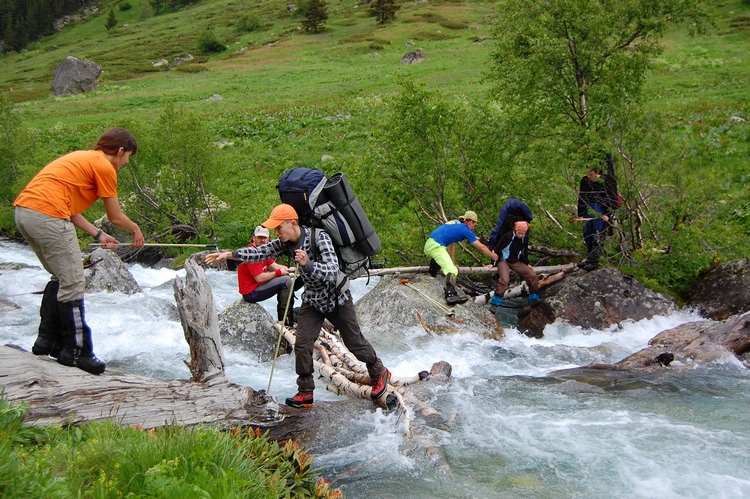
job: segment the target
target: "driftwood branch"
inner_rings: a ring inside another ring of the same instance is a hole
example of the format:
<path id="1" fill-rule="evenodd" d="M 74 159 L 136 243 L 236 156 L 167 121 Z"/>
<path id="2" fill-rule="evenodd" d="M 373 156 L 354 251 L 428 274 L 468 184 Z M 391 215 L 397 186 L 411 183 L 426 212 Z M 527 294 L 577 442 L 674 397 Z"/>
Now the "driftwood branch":
<path id="1" fill-rule="evenodd" d="M 191 360 L 187 365 L 192 375 L 193 381 L 202 381 L 212 376 L 223 373 L 225 363 L 218 325 L 218 317 L 209 283 L 202 267 L 188 259 L 185 263 L 186 276 L 184 280 L 179 277 L 175 278 L 173 285 L 177 307 L 187 342 L 190 348 Z"/>

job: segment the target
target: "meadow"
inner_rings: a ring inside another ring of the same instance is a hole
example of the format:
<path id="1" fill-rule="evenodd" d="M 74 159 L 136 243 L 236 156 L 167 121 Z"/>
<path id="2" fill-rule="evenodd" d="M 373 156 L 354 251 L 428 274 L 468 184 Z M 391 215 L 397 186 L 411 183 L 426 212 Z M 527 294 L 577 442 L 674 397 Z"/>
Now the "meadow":
<path id="1" fill-rule="evenodd" d="M 131 163 L 134 178 L 153 178 L 168 165 L 201 182 L 223 208 L 201 227 L 201 238 L 217 240 L 226 248 L 246 244 L 250 230 L 278 201 L 275 184 L 286 167 L 305 166 L 346 173 L 383 240 L 383 256 L 390 263 L 422 264 L 421 244 L 437 222 L 394 187 L 382 153 L 385 134 L 397 124 L 391 113 L 397 100 L 409 101 L 406 89 L 416 84 L 427 105 L 458 109 L 475 105 L 493 107 L 487 76 L 494 16 L 502 15 L 492 2 L 450 1 L 402 4 L 395 21 L 380 27 L 367 12 L 368 5 L 339 1 L 328 2 L 329 19 L 322 34 L 305 34 L 300 11 L 270 1 L 206 0 L 173 12 L 153 13 L 146 0 L 130 0 L 127 11 L 120 8 L 123 2 L 101 2 L 100 14 L 31 44 L 25 51 L 1 56 L 0 87 L 18 125 L 28 132 L 8 201 L 43 164 L 73 149 L 89 147 L 104 128 L 124 125 L 136 134 L 142 147 Z M 653 204 L 646 242 L 625 258 L 619 248 L 608 247 L 609 261 L 660 289 L 677 293 L 713 265 L 747 253 L 750 216 L 747 203 L 748 153 L 748 103 L 750 8 L 741 0 L 707 2 L 715 23 L 708 33 L 693 37 L 683 27 L 666 33 L 645 85 L 644 113 L 660 134 L 643 148 L 664 149 L 650 181 L 668 205 Z M 546 157 L 527 150 L 522 168 L 493 149 L 492 142 L 505 147 L 516 139 L 498 132 L 487 146 L 483 172 L 469 165 L 465 177 L 483 176 L 474 193 L 445 199 L 449 217 L 474 208 L 482 217 L 476 232 L 487 236 L 499 209 L 508 197 L 524 198 L 536 211 L 540 223 L 532 244 L 582 251 L 579 228 L 559 223 L 573 214 L 580 165 L 546 164 Z M 97 92 L 60 98 L 50 96 L 50 86 L 55 66 L 68 55 L 97 62 L 104 67 Z M 133 184 L 127 172 L 122 177 L 121 195 L 126 212 L 149 216 L 131 195 Z M 199 53 L 199 38 L 207 32 L 226 45 L 224 52 Z M 422 48 L 427 61 L 412 65 L 399 64 L 405 52 Z M 0 229 L 14 231 L 9 207 L 0 216 Z M 436 173 L 434 163 L 411 165 L 426 178 Z M 110 32 L 103 27 L 110 7 L 119 22 Z M 191 63 L 175 66 L 172 59 L 190 53 L 196 57 Z M 467 113 L 463 126 L 477 126 L 481 119 Z M 162 58 L 170 62 L 171 71 L 151 65 Z M 89 210 L 92 220 L 101 214 L 100 204 Z M 623 226 L 630 222 L 626 209 L 619 211 Z M 634 188 L 625 194 L 633 199 L 642 193 Z M 189 157 L 200 157 L 200 164 L 192 163 Z"/>

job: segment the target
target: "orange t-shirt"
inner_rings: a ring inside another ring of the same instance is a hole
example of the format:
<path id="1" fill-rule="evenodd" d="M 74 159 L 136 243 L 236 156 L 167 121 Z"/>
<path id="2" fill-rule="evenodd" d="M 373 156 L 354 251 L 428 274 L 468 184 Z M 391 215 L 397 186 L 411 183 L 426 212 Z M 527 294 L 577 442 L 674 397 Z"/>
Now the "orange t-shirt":
<path id="1" fill-rule="evenodd" d="M 14 201 L 14 206 L 24 207 L 57 218 L 68 219 L 74 215 L 80 214 L 100 198 L 117 197 L 117 170 L 107 159 L 103 151 L 88 150 L 72 152 L 55 160 L 43 168 L 29 183 Z"/>

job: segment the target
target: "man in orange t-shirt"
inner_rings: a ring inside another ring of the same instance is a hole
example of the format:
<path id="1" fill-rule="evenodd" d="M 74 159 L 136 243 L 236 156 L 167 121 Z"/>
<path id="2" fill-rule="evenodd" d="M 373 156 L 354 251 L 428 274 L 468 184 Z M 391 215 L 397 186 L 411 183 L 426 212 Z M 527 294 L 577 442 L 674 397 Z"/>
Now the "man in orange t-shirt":
<path id="1" fill-rule="evenodd" d="M 108 219 L 113 225 L 131 233 L 133 247 L 142 247 L 145 241 L 139 226 L 122 213 L 117 196 L 117 173 L 137 150 L 137 142 L 129 132 L 119 127 L 104 131 L 93 150 L 72 152 L 55 160 L 43 168 L 29 183 L 14 201 L 16 226 L 51 276 L 44 292 L 40 311 L 41 319 L 38 336 L 32 348 L 34 354 L 56 356 L 59 364 L 78 367 L 93 374 L 103 373 L 106 365 L 94 355 L 90 329 L 84 320 L 84 301 L 85 279 L 76 228 L 90 234 L 107 249 L 112 249 L 120 241 L 96 227 L 83 217 L 82 212 L 102 197 Z"/>

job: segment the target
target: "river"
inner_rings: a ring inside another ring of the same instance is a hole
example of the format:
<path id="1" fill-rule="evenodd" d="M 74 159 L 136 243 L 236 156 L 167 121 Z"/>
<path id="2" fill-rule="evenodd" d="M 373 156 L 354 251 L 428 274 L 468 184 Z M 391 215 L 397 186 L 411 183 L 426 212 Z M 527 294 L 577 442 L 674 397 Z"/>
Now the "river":
<path id="1" fill-rule="evenodd" d="M 395 377 L 411 375 L 442 359 L 453 365 L 452 383 L 437 390 L 435 407 L 444 413 L 448 422 L 418 437 L 406 435 L 397 414 L 369 408 L 344 423 L 347 429 L 338 440 L 313 443 L 314 465 L 349 498 L 664 498 L 750 498 L 750 373 L 729 355 L 721 365 L 695 366 L 688 375 L 657 383 L 649 381 L 602 387 L 549 378 L 547 372 L 594 362 L 614 362 L 646 346 L 649 339 L 662 330 L 701 318 L 692 310 L 601 330 L 586 330 L 561 324 L 548 325 L 543 339 L 526 338 L 510 326 L 503 340 L 487 340 L 469 331 L 450 336 L 427 335 L 422 329 L 405 329 L 399 345 L 385 344 L 376 337 L 368 337 Z M 174 306 L 172 280 L 185 272 L 149 268 L 137 264 L 127 266 L 143 290 L 137 295 L 98 293 L 86 295 L 87 321 L 92 328 L 96 355 L 109 367 L 165 379 L 187 379 L 190 375 L 183 362 L 190 356 Z M 27 246 L 0 239 L 0 262 L 26 263 L 33 267 L 0 271 L 0 295 L 21 308 L 1 315 L 0 342 L 17 344 L 30 351 L 36 336 L 39 302 L 48 276 Z M 258 362 L 242 353 L 226 349 L 227 377 L 238 384 L 266 389 L 272 364 Z M 239 299 L 234 273 L 209 270 L 208 275 L 219 311 Z M 281 400 L 295 392 L 293 357 L 286 355 L 277 361 L 270 393 Z M 425 457 L 417 437 L 442 449 L 449 472 Z M 352 290 L 358 300 L 378 282 L 373 278 L 369 284 L 354 280 Z M 316 402 L 341 398 L 326 391 L 319 380 L 315 394 Z M 262 304 L 273 316 L 274 300 Z"/>

